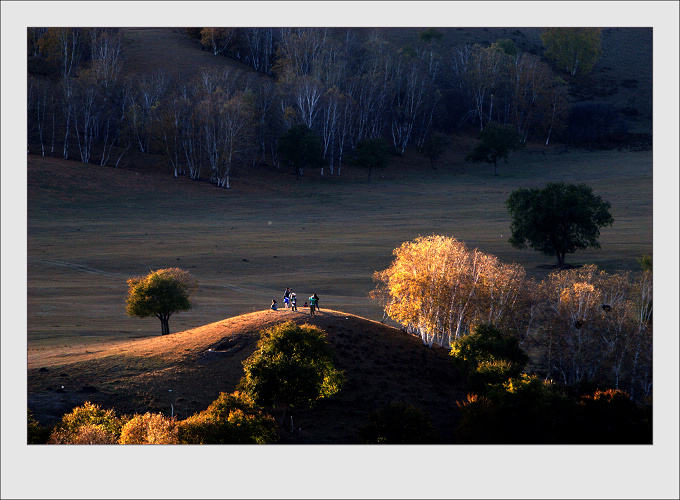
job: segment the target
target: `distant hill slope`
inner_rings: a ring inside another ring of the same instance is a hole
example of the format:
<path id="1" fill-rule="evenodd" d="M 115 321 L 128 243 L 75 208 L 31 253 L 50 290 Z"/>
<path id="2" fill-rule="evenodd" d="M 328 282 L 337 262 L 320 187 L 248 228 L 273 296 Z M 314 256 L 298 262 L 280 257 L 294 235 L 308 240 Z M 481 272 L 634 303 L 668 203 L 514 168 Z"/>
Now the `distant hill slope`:
<path id="1" fill-rule="evenodd" d="M 290 320 L 300 324 L 307 322 L 323 329 L 336 356 L 336 366 L 345 372 L 346 382 L 341 392 L 330 400 L 322 401 L 313 409 L 294 413 L 295 425 L 303 428 L 294 434 L 284 433 L 283 442 L 300 443 L 358 443 L 358 432 L 370 413 L 393 401 L 414 405 L 430 415 L 444 442 L 452 442 L 453 420 L 457 411 L 455 401 L 462 398 L 462 386 L 446 349 L 428 349 L 418 338 L 383 324 L 338 311 L 323 310 L 313 318 L 303 309 L 297 313 L 287 310 L 254 312 L 163 337 L 48 350 L 28 350 L 28 406 L 42 425 L 54 423 L 73 408 L 88 400 L 108 408 L 114 407 L 118 414 L 160 411 L 169 415 L 172 411 L 181 418 L 206 408 L 222 392 L 232 392 L 243 373 L 242 362 L 254 352 L 260 331 L 277 323 Z"/>
<path id="2" fill-rule="evenodd" d="M 251 68 L 232 59 L 214 55 L 209 51 L 203 51 L 198 41 L 187 36 L 183 27 L 175 28 L 160 27 L 144 28 L 120 28 L 124 43 L 124 71 L 129 74 L 139 74 L 152 73 L 158 70 L 163 70 L 169 73 L 182 73 L 188 75 L 199 74 L 203 69 L 218 68 L 229 68 L 254 72 Z"/>
<path id="3" fill-rule="evenodd" d="M 607 104 L 622 115 L 629 124 L 629 131 L 637 133 L 652 133 L 653 33 L 651 28 L 612 28 L 602 29 L 602 56 L 590 74 L 572 77 L 556 68 L 556 73 L 569 82 L 573 102 L 595 102 Z M 124 38 L 125 72 L 130 73 L 152 73 L 160 69 L 172 73 L 176 72 L 192 75 L 209 68 L 231 68 L 261 75 L 242 63 L 221 55 L 215 57 L 209 50 L 203 51 L 198 41 L 187 36 L 184 28 L 157 27 L 153 28 L 120 28 Z M 499 27 L 495 28 L 477 27 L 441 27 L 444 37 L 441 43 L 447 52 L 466 43 L 488 45 L 502 39 L 512 39 L 522 51 L 543 55 L 543 49 L 539 27 Z M 380 28 L 381 35 L 398 47 L 416 43 L 420 28 Z M 361 38 L 368 36 L 373 29 L 364 27 L 358 31 Z"/>

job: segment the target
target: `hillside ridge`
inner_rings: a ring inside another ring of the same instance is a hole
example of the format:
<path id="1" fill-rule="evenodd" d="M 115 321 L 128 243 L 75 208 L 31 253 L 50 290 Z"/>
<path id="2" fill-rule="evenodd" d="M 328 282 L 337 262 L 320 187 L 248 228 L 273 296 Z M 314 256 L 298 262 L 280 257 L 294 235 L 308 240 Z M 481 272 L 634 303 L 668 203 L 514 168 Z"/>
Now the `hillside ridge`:
<path id="1" fill-rule="evenodd" d="M 54 424 L 75 407 L 89 400 L 105 408 L 114 408 L 118 414 L 158 412 L 183 418 L 204 409 L 223 392 L 233 392 L 243 373 L 243 362 L 255 351 L 260 332 L 278 323 L 287 321 L 318 326 L 326 333 L 329 344 L 336 358 L 336 366 L 345 373 L 346 381 L 340 393 L 333 398 L 319 402 L 313 409 L 297 411 L 295 416 L 304 422 L 305 432 L 294 436 L 282 436 L 285 442 L 314 443 L 359 443 L 359 429 L 370 413 L 395 400 L 418 407 L 429 414 L 446 442 L 450 441 L 451 415 L 456 414 L 456 395 L 462 396 L 460 380 L 445 348 L 426 348 L 420 339 L 397 328 L 341 311 L 323 309 L 312 318 L 304 309 L 298 312 L 283 309 L 278 311 L 261 310 L 163 336 L 57 349 L 29 349 L 28 388 L 28 405 L 37 420 L 44 425 Z M 431 376 L 437 384 L 422 384 Z"/>

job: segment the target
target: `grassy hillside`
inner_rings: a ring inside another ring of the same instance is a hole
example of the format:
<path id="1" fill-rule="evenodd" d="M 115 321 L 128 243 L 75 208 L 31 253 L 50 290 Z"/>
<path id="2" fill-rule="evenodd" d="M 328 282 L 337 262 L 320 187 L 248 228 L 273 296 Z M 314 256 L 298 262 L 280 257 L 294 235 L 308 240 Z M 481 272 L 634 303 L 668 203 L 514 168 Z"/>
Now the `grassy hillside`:
<path id="1" fill-rule="evenodd" d="M 255 349 L 259 330 L 289 319 L 299 324 L 307 322 L 323 329 L 336 356 L 336 367 L 345 372 L 346 382 L 341 392 L 330 400 L 321 402 L 313 409 L 294 413 L 295 434 L 284 431 L 283 441 L 293 443 L 359 443 L 359 428 L 366 423 L 370 413 L 393 401 L 400 401 L 420 408 L 430 415 L 444 442 L 451 442 L 454 423 L 450 417 L 456 414 L 455 400 L 462 396 L 460 378 L 454 370 L 446 349 L 424 347 L 420 339 L 393 328 L 346 313 L 324 309 L 312 318 L 304 308 L 297 313 L 287 310 L 254 312 L 167 336 L 141 340 L 113 342 L 56 349 L 30 349 L 28 359 L 28 405 L 42 424 L 57 422 L 64 413 L 88 400 L 106 407 L 114 407 L 118 414 L 150 411 L 171 412 L 171 406 L 180 419 L 204 409 L 222 392 L 232 392 L 243 373 L 242 363 Z"/>

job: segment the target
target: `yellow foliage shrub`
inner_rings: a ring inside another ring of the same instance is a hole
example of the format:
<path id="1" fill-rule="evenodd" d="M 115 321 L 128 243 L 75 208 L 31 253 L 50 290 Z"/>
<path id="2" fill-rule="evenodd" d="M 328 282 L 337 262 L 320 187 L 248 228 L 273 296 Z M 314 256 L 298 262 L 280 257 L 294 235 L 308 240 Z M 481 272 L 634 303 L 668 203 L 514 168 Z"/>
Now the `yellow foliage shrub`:
<path id="1" fill-rule="evenodd" d="M 120 444 L 178 444 L 178 427 L 175 419 L 168 418 L 161 414 L 153 414 L 148 412 L 142 415 L 136 415 L 122 427 L 120 440 Z"/>

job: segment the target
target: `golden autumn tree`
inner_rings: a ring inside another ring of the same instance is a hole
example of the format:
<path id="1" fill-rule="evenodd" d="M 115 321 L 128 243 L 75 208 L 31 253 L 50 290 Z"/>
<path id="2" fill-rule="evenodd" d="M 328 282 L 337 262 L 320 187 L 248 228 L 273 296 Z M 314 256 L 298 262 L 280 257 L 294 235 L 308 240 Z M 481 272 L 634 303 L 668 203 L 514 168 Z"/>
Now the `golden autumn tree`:
<path id="1" fill-rule="evenodd" d="M 501 263 L 495 256 L 468 249 L 464 243 L 449 237 L 435 235 L 428 237 L 420 237 L 413 241 L 403 243 L 400 247 L 394 250 L 395 259 L 388 269 L 375 273 L 374 278 L 379 284 L 371 295 L 384 302 L 386 314 L 409 329 L 417 332 L 428 346 L 436 343 L 443 347 L 467 332 L 471 325 L 482 323 L 501 325 L 507 320 L 517 306 L 520 293 L 524 282 L 525 272 L 519 265 Z"/>

